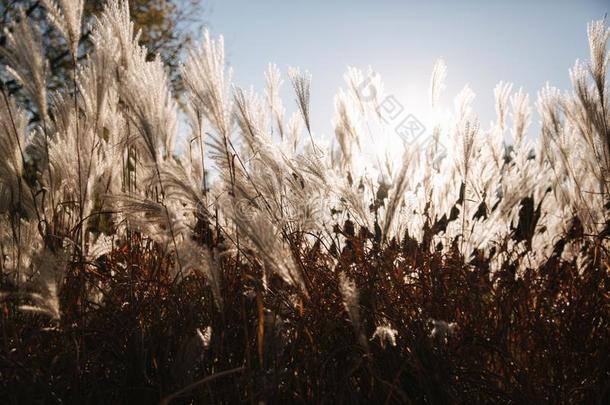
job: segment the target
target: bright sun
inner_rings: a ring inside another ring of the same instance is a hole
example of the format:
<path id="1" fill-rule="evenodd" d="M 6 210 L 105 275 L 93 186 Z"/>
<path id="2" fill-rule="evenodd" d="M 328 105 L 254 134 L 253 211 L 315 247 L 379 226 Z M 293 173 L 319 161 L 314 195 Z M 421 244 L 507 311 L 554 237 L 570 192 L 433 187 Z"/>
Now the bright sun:
<path id="1" fill-rule="evenodd" d="M 430 139 L 435 127 L 445 128 L 450 120 L 450 114 L 448 110 L 440 108 L 432 108 L 428 102 L 424 103 L 413 98 L 405 97 L 398 99 L 398 97 L 389 96 L 380 102 L 378 109 L 381 118 L 378 123 L 370 123 L 365 126 L 361 135 L 362 163 L 372 165 L 378 169 L 386 166 L 388 161 L 393 168 L 400 167 L 406 148 L 415 145 L 421 147 L 425 146 Z"/>

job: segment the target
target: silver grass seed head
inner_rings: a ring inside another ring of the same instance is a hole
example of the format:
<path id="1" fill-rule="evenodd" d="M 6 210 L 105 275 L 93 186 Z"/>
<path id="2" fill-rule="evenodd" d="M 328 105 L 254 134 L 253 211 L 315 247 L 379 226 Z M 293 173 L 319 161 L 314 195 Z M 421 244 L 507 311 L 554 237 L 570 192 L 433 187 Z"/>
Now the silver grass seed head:
<path id="1" fill-rule="evenodd" d="M 296 97 L 297 105 L 302 115 L 306 128 L 311 135 L 310 112 L 310 97 L 311 75 L 308 71 L 301 72 L 300 68 L 289 68 L 289 75 Z"/>
<path id="2" fill-rule="evenodd" d="M 430 84 L 430 103 L 433 108 L 437 106 L 439 101 L 440 95 L 445 88 L 445 82 L 447 75 L 447 67 L 443 59 L 438 59 L 433 68 Z"/>
<path id="3" fill-rule="evenodd" d="M 64 37 L 69 45 L 72 56 L 76 59 L 77 55 L 78 47 L 81 35 L 81 29 L 84 0 L 42 0 L 47 12 L 47 17 L 50 21 Z"/>
<path id="4" fill-rule="evenodd" d="M 35 102 L 39 113 L 44 119 L 47 115 L 47 86 L 48 62 L 42 48 L 42 38 L 38 26 L 32 25 L 22 9 L 19 9 L 18 16 L 18 22 L 14 22 L 5 29 L 6 41 L 6 46 L 2 51 L 7 58 L 8 62 L 7 71 L 14 79 L 22 85 L 30 97 Z"/>

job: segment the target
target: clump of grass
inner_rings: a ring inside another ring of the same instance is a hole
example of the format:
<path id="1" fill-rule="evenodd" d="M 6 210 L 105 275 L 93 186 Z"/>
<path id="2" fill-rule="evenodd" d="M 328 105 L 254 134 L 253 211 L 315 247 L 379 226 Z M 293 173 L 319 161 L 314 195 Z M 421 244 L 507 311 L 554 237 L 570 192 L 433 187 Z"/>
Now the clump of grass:
<path id="1" fill-rule="evenodd" d="M 47 2 L 52 20 L 74 55 L 74 79 L 58 94 L 47 95 L 48 72 L 35 30 L 25 18 L 12 25 L 6 48 L 14 77 L 23 84 L 44 118 L 38 127 L 28 127 L 27 117 L 3 89 L 0 101 L 0 219 L 2 338 L 0 357 L 0 400 L 7 403 L 38 402 L 208 402 L 559 403 L 602 403 L 610 401 L 610 323 L 608 255 L 608 170 L 610 114 L 608 109 L 607 46 L 610 31 L 603 21 L 589 25 L 591 64 L 578 64 L 571 72 L 575 92 L 566 95 L 547 86 L 535 102 L 543 125 L 537 137 L 527 137 L 532 111 L 528 96 L 504 83 L 495 87 L 497 122 L 483 129 L 471 106 L 474 95 L 467 87 L 457 96 L 452 121 L 437 123 L 427 145 L 410 145 L 400 161 L 365 161 L 366 136 L 382 137 L 389 129 L 361 91 L 365 73 L 351 67 L 346 76 L 347 87 L 336 96 L 336 146 L 314 136 L 310 120 L 310 76 L 291 69 L 290 78 L 296 93 L 296 110 L 288 121 L 277 91 L 282 82 L 278 68 L 269 66 L 266 97 L 232 87 L 222 44 L 205 33 L 202 45 L 191 51 L 181 73 L 189 93 L 184 103 L 191 129 L 181 155 L 175 154 L 177 109 L 161 61 L 149 61 L 138 43 L 125 1 L 110 1 L 91 33 L 96 50 L 86 58 L 77 58 L 81 1 Z M 448 70 L 441 61 L 433 68 L 431 102 L 436 109 Z M 383 96 L 377 77 L 369 82 L 376 100 Z"/>

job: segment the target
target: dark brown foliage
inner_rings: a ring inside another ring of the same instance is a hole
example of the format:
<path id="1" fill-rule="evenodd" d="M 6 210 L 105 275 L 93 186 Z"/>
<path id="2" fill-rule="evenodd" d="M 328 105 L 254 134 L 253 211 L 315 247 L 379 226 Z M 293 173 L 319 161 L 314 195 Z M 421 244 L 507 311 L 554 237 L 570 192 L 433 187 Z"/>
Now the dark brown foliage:
<path id="1" fill-rule="evenodd" d="M 154 403 L 200 380 L 171 403 L 233 403 L 242 402 L 295 403 L 608 403 L 610 399 L 610 303 L 608 294 L 610 278 L 606 256 L 595 241 L 588 245 L 594 261 L 579 274 L 576 264 L 552 258 L 542 267 L 516 279 L 510 267 L 492 275 L 484 258 L 466 266 L 457 254 L 442 257 L 407 237 L 401 245 L 393 242 L 381 250 L 370 231 L 352 232 L 335 272 L 322 245 L 293 239 L 293 251 L 298 254 L 306 275 L 310 298 L 303 297 L 277 279 L 270 279 L 267 292 L 260 283 L 261 269 L 238 263 L 235 256 L 222 258 L 222 310 L 214 304 L 210 288 L 199 273 L 177 280 L 169 276 L 170 261 L 155 244 L 136 235 L 84 272 L 79 264 L 71 268 L 61 294 L 63 311 L 60 325 L 47 324 L 46 317 L 16 311 L 16 300 L 2 302 L 2 350 L 0 354 L 0 403 Z M 345 310 L 337 282 L 340 270 L 356 281 L 360 294 L 361 329 L 368 341 L 359 340 Z M 368 340 L 381 321 L 389 321 L 398 332 L 396 346 L 381 347 L 378 339 Z M 457 323 L 456 331 L 445 338 L 431 335 L 431 319 Z M 213 332 L 206 348 L 196 331 L 211 325 Z M 102 294 L 98 304 L 83 298 L 96 293 Z M 232 371 L 217 378 L 208 378 L 227 370 Z"/>

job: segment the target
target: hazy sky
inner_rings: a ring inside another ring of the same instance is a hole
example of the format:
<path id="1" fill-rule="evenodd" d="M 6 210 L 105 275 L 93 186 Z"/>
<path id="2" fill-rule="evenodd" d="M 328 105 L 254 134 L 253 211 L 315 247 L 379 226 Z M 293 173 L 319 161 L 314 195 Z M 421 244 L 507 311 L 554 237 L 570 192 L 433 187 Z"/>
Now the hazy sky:
<path id="1" fill-rule="evenodd" d="M 387 93 L 393 94 L 410 110 L 416 111 L 419 104 L 427 102 L 430 73 L 436 59 L 443 58 L 448 66 L 447 88 L 442 99 L 448 105 L 467 82 L 477 95 L 474 105 L 485 127 L 494 118 L 493 88 L 499 80 L 510 81 L 524 88 L 534 100 L 536 92 L 546 81 L 563 89 L 569 89 L 568 69 L 573 66 L 575 59 L 588 57 L 586 25 L 590 20 L 603 18 L 609 7 L 610 2 L 599 0 L 567 1 L 431 1 L 427 2 L 403 1 L 262 1 L 210 0 L 204 17 L 213 35 L 224 34 L 228 63 L 234 68 L 234 80 L 241 86 L 254 85 L 255 89 L 262 90 L 264 85 L 263 73 L 269 61 L 277 63 L 285 77 L 284 89 L 288 91 L 287 66 L 297 66 L 310 71 L 313 75 L 311 112 L 314 129 L 317 134 L 330 134 L 334 94 L 343 83 L 342 77 L 348 65 L 363 68 L 370 66 L 382 76 Z M 294 109 L 293 96 L 283 99 L 286 107 Z"/>

